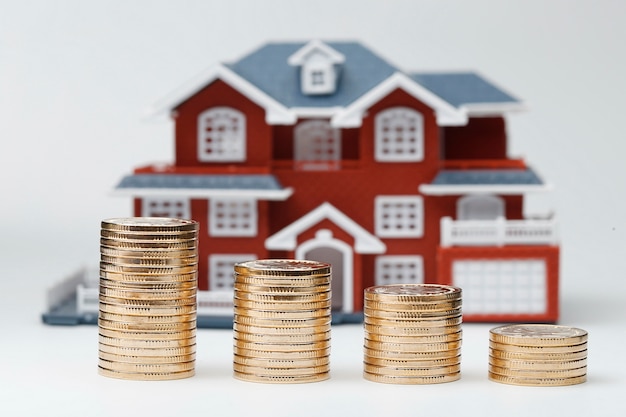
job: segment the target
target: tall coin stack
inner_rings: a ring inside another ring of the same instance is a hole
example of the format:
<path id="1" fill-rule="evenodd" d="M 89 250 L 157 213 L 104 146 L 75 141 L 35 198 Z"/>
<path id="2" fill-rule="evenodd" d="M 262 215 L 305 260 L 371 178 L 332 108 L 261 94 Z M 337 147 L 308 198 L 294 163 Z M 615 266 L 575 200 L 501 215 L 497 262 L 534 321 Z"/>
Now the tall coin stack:
<path id="1" fill-rule="evenodd" d="M 364 379 L 376 382 L 396 384 L 429 384 L 455 381 L 460 378 L 460 366 L 462 335 L 461 290 L 455 287 L 430 284 L 399 284 L 371 287 L 366 289 L 364 295 Z"/>
<path id="2" fill-rule="evenodd" d="M 109 377 L 138 380 L 170 380 L 193 376 L 195 372 L 196 332 L 197 250 L 198 225 L 195 221 L 164 218 L 109 218 L 101 222 L 101 253 L 99 291 L 99 374 Z"/>
<path id="3" fill-rule="evenodd" d="M 545 324 L 517 324 L 498 327 L 490 330 L 489 379 L 498 382 L 516 385 L 537 386 L 561 386 L 578 384 L 586 381 L 587 367 L 587 341 L 588 335 L 586 331 L 578 328 Z"/>
<path id="4" fill-rule="evenodd" d="M 269 383 L 301 383 L 322 381 L 329 378 L 329 368 L 331 324 L 331 268 L 329 264 L 314 261 L 298 260 L 257 260 L 235 264 L 234 303 L 234 377 L 241 380 Z"/>

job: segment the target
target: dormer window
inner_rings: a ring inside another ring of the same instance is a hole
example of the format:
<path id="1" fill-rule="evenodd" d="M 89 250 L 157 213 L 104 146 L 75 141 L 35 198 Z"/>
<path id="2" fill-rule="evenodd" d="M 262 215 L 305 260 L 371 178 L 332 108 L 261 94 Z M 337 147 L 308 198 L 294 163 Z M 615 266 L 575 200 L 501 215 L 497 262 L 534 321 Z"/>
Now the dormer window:
<path id="1" fill-rule="evenodd" d="M 345 61 L 344 56 L 329 46 L 319 41 L 311 41 L 288 58 L 288 62 L 291 66 L 300 66 L 300 80 L 302 93 L 308 95 L 314 95 L 331 94 L 335 92 L 337 88 L 337 82 L 339 70 L 339 65 Z"/>

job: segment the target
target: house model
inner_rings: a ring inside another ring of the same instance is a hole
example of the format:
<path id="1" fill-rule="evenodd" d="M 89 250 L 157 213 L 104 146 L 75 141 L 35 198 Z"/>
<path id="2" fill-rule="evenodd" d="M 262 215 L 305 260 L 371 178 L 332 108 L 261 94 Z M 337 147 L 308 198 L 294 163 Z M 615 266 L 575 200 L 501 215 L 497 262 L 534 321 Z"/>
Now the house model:
<path id="1" fill-rule="evenodd" d="M 133 197 L 135 216 L 160 216 L 196 219 L 200 224 L 199 253 L 199 315 L 203 306 L 232 306 L 233 264 L 245 260 L 268 258 L 313 259 L 333 264 L 333 313 L 337 322 L 362 318 L 363 291 L 367 286 L 402 283 L 438 283 L 462 287 L 464 321 L 513 322 L 555 322 L 558 316 L 559 247 L 553 218 L 524 219 L 524 196 L 550 189 L 523 160 L 508 158 L 505 114 L 525 109 L 520 101 L 474 72 L 413 73 L 400 70 L 358 42 L 269 43 L 231 64 L 217 64 L 154 107 L 153 112 L 170 114 L 175 126 L 175 154 L 173 164 L 139 167 L 116 186 L 116 194 Z"/>

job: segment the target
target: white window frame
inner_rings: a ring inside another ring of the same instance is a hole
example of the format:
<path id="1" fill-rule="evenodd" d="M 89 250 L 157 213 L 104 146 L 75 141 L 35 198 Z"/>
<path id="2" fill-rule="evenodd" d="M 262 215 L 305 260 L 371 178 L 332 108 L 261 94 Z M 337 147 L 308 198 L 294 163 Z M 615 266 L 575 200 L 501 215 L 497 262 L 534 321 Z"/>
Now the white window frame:
<path id="1" fill-rule="evenodd" d="M 209 235 L 214 236 L 253 237 L 257 235 L 257 223 L 258 219 L 257 206 L 257 200 L 250 198 L 214 198 L 210 200 L 209 215 Z M 229 220 L 231 223 L 224 223 Z"/>
<path id="2" fill-rule="evenodd" d="M 375 274 L 375 285 L 404 284 L 420 284 L 424 282 L 424 272 L 423 257 L 419 255 L 386 255 L 376 257 Z"/>
<path id="3" fill-rule="evenodd" d="M 307 120 L 298 124 L 294 130 L 294 158 L 297 169 L 306 170 L 325 170 L 338 169 L 341 158 L 341 133 L 340 129 L 333 128 L 328 120 Z"/>
<path id="4" fill-rule="evenodd" d="M 143 197 L 141 207 L 142 216 L 147 217 L 164 217 L 186 219 L 191 219 L 189 200 L 185 198 L 169 197 Z"/>
<path id="5" fill-rule="evenodd" d="M 220 106 L 210 108 L 199 115 L 197 120 L 198 130 L 197 144 L 198 160 L 202 162 L 238 162 L 245 161 L 246 157 L 246 118 L 243 113 L 233 108 L 227 107 Z"/>
<path id="6" fill-rule="evenodd" d="M 423 198 L 420 196 L 401 195 L 403 196 L 377 196 L 375 199 L 375 231 L 377 236 L 388 238 L 418 238 L 423 236 L 424 228 L 424 209 Z"/>
<path id="7" fill-rule="evenodd" d="M 226 292 L 233 291 L 234 277 L 234 264 L 251 260 L 256 260 L 257 256 L 254 254 L 211 254 L 209 257 L 209 291 Z"/>
<path id="8" fill-rule="evenodd" d="M 422 161 L 424 157 L 424 119 L 422 114 L 411 108 L 398 106 L 389 108 L 378 113 L 375 118 L 375 160 L 381 162 L 413 162 Z M 391 135 L 393 131 L 397 131 L 395 135 Z"/>

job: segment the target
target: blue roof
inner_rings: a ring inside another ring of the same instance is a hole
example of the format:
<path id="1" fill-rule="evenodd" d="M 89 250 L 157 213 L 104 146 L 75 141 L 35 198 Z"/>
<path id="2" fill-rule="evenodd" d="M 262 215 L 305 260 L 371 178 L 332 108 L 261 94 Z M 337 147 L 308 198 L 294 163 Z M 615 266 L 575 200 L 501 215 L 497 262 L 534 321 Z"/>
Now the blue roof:
<path id="1" fill-rule="evenodd" d="M 542 180 L 530 169 L 506 169 L 502 170 L 443 170 L 439 172 L 431 183 L 433 185 L 543 185 Z"/>
<path id="2" fill-rule="evenodd" d="M 116 189 L 175 189 L 222 190 L 266 190 L 271 191 L 284 189 L 273 175 L 223 175 L 157 174 L 137 174 L 125 176 L 116 187 Z"/>
<path id="3" fill-rule="evenodd" d="M 268 43 L 235 63 L 225 65 L 230 69 L 287 107 L 331 107 L 336 106 L 345 107 L 380 83 L 398 70 L 358 42 L 324 42 L 329 46 L 345 56 L 345 62 L 340 67 L 337 90 L 333 94 L 325 95 L 306 95 L 301 92 L 299 71 L 300 67 L 289 65 L 287 61 L 290 56 L 307 44 L 302 42 L 299 43 Z"/>
<path id="4" fill-rule="evenodd" d="M 521 103 L 518 99 L 510 95 L 497 87 L 479 75 L 473 72 L 442 72 L 440 73 L 416 73 L 410 74 L 411 78 L 418 83 L 449 103 L 457 107 L 466 104 L 507 103 Z"/>

